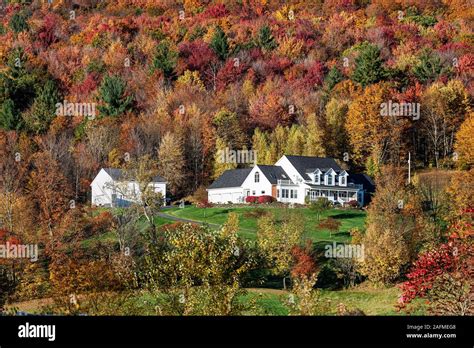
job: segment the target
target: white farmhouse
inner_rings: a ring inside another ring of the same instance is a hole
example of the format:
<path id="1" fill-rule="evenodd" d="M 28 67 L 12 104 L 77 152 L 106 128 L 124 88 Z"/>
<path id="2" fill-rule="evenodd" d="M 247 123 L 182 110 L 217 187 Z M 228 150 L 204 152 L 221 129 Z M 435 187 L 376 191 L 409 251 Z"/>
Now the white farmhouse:
<path id="1" fill-rule="evenodd" d="M 256 165 L 252 168 L 238 169 L 226 171 L 207 188 L 209 203 L 244 203 L 247 196 L 259 196 L 266 195 L 274 197 L 279 202 L 304 204 L 308 201 L 314 201 L 323 197 L 334 203 L 344 204 L 351 201 L 357 201 L 361 206 L 365 204 L 367 194 L 374 191 L 374 182 L 365 174 L 350 174 L 341 168 L 333 158 L 283 155 L 274 165 Z"/>
<path id="2" fill-rule="evenodd" d="M 90 186 L 92 194 L 91 199 L 92 206 L 121 207 L 128 206 L 135 202 L 139 202 L 141 195 L 138 183 L 134 180 L 126 179 L 122 170 L 113 168 L 102 168 L 92 182 Z M 159 193 L 163 196 L 164 201 L 166 201 L 166 180 L 159 176 L 155 176 L 149 185 L 153 186 L 154 192 Z"/>

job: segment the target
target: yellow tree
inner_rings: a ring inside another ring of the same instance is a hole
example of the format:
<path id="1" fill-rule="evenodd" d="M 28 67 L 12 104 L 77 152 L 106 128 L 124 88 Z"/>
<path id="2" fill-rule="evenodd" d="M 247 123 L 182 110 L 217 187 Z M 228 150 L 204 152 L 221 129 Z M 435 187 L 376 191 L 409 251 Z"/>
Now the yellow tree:
<path id="1" fill-rule="evenodd" d="M 423 120 L 422 124 L 424 132 L 432 151 L 436 165 L 438 168 L 440 159 L 449 155 L 453 152 L 455 134 L 470 111 L 469 98 L 467 91 L 461 82 L 457 80 L 450 80 L 446 85 L 439 83 L 435 83 L 428 88 L 423 95 L 422 100 L 423 107 L 421 116 Z"/>
<path id="2" fill-rule="evenodd" d="M 465 120 L 456 134 L 455 150 L 457 157 L 459 167 L 463 168 L 464 167 L 471 168 L 474 164 L 474 114 L 472 111 L 466 120 Z"/>
<path id="3" fill-rule="evenodd" d="M 398 161 L 401 148 L 401 142 L 403 138 L 402 130 L 408 121 L 406 117 L 386 116 L 381 116 L 381 107 L 382 103 L 387 103 L 390 99 L 390 91 L 388 85 L 383 83 L 368 86 L 362 95 L 358 96 L 349 107 L 345 127 L 348 133 L 353 150 L 352 158 L 359 164 L 363 164 L 365 159 L 372 158 L 377 165 L 384 163 L 389 160 Z"/>
<path id="4" fill-rule="evenodd" d="M 342 99 L 332 98 L 326 106 L 325 115 L 325 119 L 327 126 L 327 130 L 325 136 L 325 143 L 327 148 L 328 154 L 334 157 L 337 157 L 348 151 L 347 135 L 345 127 L 344 127 L 348 110 L 348 102 Z"/>
<path id="5" fill-rule="evenodd" d="M 302 240 L 302 236 L 304 232 L 304 219 L 301 214 L 293 213 L 286 217 L 284 222 L 280 225 L 276 223 L 274 215 L 270 214 L 261 217 L 258 222 L 257 237 L 257 243 L 258 247 L 264 254 L 274 275 L 283 275 L 283 286 L 286 290 L 286 279 L 289 273 L 293 261 L 293 257 L 291 252 L 292 248 L 300 244 Z"/>
<path id="6" fill-rule="evenodd" d="M 402 170 L 396 167 L 384 166 L 376 180 L 377 190 L 368 209 L 366 234 L 362 237 L 362 243 L 364 247 L 364 257 L 361 263 L 361 271 L 373 282 L 386 284 L 392 282 L 398 277 L 403 266 L 414 259 L 422 242 L 426 239 L 423 216 L 420 203 L 416 196 L 410 192 L 409 188 L 405 186 L 405 177 Z"/>
<path id="7" fill-rule="evenodd" d="M 315 113 L 309 114 L 306 120 L 305 135 L 306 143 L 303 150 L 302 155 L 309 156 L 320 156 L 322 157 L 326 155 L 326 153 L 324 145 L 323 132 L 321 128 L 318 123 L 317 118 Z"/>
<path id="8" fill-rule="evenodd" d="M 230 149 L 229 145 L 221 138 L 219 136 L 216 140 L 216 151 L 214 157 L 213 174 L 213 178 L 217 178 L 222 175 L 225 171 L 237 168 L 237 163 L 226 156 L 226 149 Z"/>
<path id="9" fill-rule="evenodd" d="M 267 133 L 263 132 L 258 128 L 256 128 L 253 135 L 252 140 L 252 147 L 256 154 L 257 158 L 257 164 L 265 164 L 269 165 L 273 164 L 269 158 L 269 143 Z"/>
<path id="10" fill-rule="evenodd" d="M 288 132 L 288 136 L 286 144 L 285 154 L 290 155 L 302 155 L 305 149 L 305 142 L 306 142 L 304 129 L 300 126 L 293 124 Z"/>
<path id="11" fill-rule="evenodd" d="M 172 193 L 176 193 L 182 186 L 185 180 L 185 162 L 183 144 L 182 139 L 172 133 L 168 132 L 163 137 L 158 151 L 159 165 L 159 174 L 166 179 Z"/>

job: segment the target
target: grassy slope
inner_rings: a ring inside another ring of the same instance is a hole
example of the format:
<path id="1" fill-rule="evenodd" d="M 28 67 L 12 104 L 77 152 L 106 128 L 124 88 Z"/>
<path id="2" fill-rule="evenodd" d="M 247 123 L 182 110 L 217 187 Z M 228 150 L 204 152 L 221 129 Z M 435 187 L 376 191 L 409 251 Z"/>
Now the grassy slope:
<path id="1" fill-rule="evenodd" d="M 363 230 L 366 213 L 360 210 L 351 210 L 331 209 L 323 214 L 321 218 L 332 217 L 342 222 L 340 232 L 331 236 L 330 238 L 329 231 L 320 229 L 316 226 L 318 222 L 314 213 L 306 208 L 296 209 L 304 214 L 306 225 L 306 236 L 316 242 L 321 241 L 333 241 L 346 242 L 349 238 L 349 229 L 356 227 Z M 257 218 L 253 217 L 246 217 L 245 214 L 255 208 L 251 207 L 227 208 L 218 207 L 203 209 L 192 207 L 187 207 L 183 209 L 172 209 L 165 212 L 178 217 L 215 224 L 222 224 L 226 221 L 228 213 L 233 212 L 239 214 L 240 226 L 240 232 L 243 237 L 253 240 L 255 239 L 257 224 Z M 287 209 L 283 208 L 263 208 L 273 212 L 277 218 L 284 214 Z"/>
<path id="2" fill-rule="evenodd" d="M 330 311 L 326 314 L 331 315 L 336 314 L 338 303 L 344 303 L 348 309 L 358 308 L 368 315 L 398 315 L 394 307 L 400 291 L 395 287 L 376 289 L 361 285 L 355 288 L 337 291 L 321 291 L 321 300 L 329 303 Z M 257 217 L 248 217 L 247 213 L 252 211 L 253 207 L 226 208 L 218 207 L 203 209 L 192 207 L 181 209 L 175 208 L 167 209 L 164 213 L 187 219 L 221 225 L 225 222 L 229 213 L 234 212 L 239 215 L 241 236 L 254 241 L 256 235 Z M 330 241 L 346 242 L 349 238 L 349 229 L 356 227 L 363 229 L 366 213 L 359 210 L 348 210 L 332 209 L 324 213 L 322 218 L 330 216 L 343 222 L 339 233 L 330 237 L 328 231 L 317 228 L 317 217 L 308 209 L 302 207 L 299 211 L 304 215 L 306 222 L 306 235 L 315 242 Z M 288 295 L 286 291 L 274 289 L 260 289 L 249 289 L 248 294 L 242 299 L 246 301 L 255 300 L 262 315 L 288 315 L 288 309 L 283 303 Z M 154 315 L 153 297 L 143 291 L 132 300 L 140 309 L 143 315 Z M 85 241 L 86 244 L 97 242 L 115 242 L 115 237 L 112 231 Z M 24 310 L 31 312 L 39 311 L 40 301 L 37 309 L 33 300 L 24 304 Z M 272 208 L 268 207 L 264 209 L 274 212 L 277 219 L 285 214 L 285 208 Z M 160 217 L 156 221 L 161 226 L 174 221 Z M 21 310 L 23 304 L 16 304 Z"/>
<path id="3" fill-rule="evenodd" d="M 362 285 L 351 289 L 336 291 L 321 291 L 321 301 L 328 304 L 329 310 L 325 315 L 333 315 L 337 314 L 337 307 L 341 302 L 350 310 L 357 308 L 361 309 L 366 315 L 404 315 L 395 310 L 396 301 L 399 295 L 399 289 L 395 287 L 389 288 L 373 288 Z M 256 288 L 248 289 L 248 293 L 241 299 L 244 301 L 255 301 L 259 315 L 288 315 L 288 309 L 284 303 L 288 298 L 289 292 L 282 290 Z M 156 301 L 154 297 L 149 293 L 145 291 L 139 291 L 131 300 L 133 307 L 138 308 L 141 315 L 156 315 L 155 309 Z M 12 304 L 7 307 L 15 307 L 22 311 L 26 311 L 30 313 L 36 313 L 40 312 L 42 306 L 51 302 L 49 299 L 42 299 Z M 414 314 L 425 314 L 423 311 Z"/>

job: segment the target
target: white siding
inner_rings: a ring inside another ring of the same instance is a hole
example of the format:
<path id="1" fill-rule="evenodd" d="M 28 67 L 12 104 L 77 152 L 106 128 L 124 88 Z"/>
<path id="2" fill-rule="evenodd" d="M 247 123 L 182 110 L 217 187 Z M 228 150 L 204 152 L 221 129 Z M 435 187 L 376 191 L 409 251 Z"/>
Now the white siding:
<path id="1" fill-rule="evenodd" d="M 244 181 L 242 185 L 244 195 L 246 195 L 246 192 L 249 191 L 251 196 L 272 195 L 272 185 L 262 172 L 258 166 L 255 166 Z M 255 184 L 255 172 L 259 172 L 259 182 Z M 264 191 L 264 193 L 261 192 Z"/>
<path id="2" fill-rule="evenodd" d="M 284 187 L 283 188 L 293 189 L 298 191 L 296 199 L 285 199 L 281 198 L 281 189 L 279 186 L 280 193 L 280 197 L 277 201 L 304 204 L 305 202 L 305 189 L 309 187 L 303 183 L 303 178 L 289 161 L 285 155 L 276 162 L 275 166 L 281 166 L 288 175 L 290 180 L 294 183 L 300 185 L 296 186 L 292 186 Z"/>
<path id="3" fill-rule="evenodd" d="M 114 202 L 113 197 L 126 205 L 135 202 L 139 202 L 141 198 L 141 194 L 137 182 L 115 182 L 109 174 L 103 169 L 101 169 L 98 174 L 91 183 L 91 204 L 97 206 L 112 206 Z M 161 193 L 164 199 L 166 196 L 166 183 L 162 182 L 154 182 L 149 184 L 149 186 L 153 186 L 156 193 Z"/>
<path id="4" fill-rule="evenodd" d="M 101 206 L 110 206 L 112 202 L 112 191 L 109 187 L 113 182 L 113 180 L 105 170 L 101 169 L 97 176 L 94 179 L 91 184 L 91 199 L 92 205 Z"/>

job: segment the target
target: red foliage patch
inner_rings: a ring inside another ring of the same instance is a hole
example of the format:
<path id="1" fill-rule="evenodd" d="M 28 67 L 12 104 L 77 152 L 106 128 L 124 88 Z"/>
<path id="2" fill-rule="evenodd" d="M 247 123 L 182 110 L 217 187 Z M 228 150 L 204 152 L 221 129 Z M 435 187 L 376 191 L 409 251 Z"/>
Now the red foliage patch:
<path id="1" fill-rule="evenodd" d="M 262 204 L 267 203 L 271 203 L 275 201 L 274 197 L 267 195 L 263 195 L 258 197 L 258 203 Z"/>

